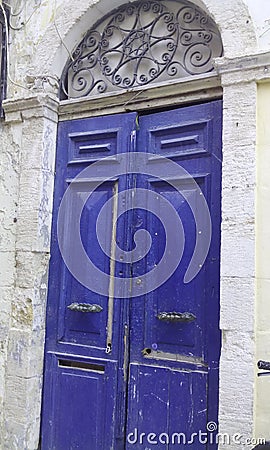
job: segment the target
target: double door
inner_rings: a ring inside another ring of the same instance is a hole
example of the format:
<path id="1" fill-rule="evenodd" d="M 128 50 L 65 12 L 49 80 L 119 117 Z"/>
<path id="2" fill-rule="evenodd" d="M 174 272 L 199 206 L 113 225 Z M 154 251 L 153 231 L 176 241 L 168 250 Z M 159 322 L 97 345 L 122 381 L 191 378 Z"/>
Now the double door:
<path id="1" fill-rule="evenodd" d="M 55 186 L 46 337 L 41 446 L 45 450 L 113 450 L 186 448 L 188 442 L 196 449 L 215 448 L 209 422 L 217 422 L 218 396 L 218 366 L 220 346 L 219 317 L 220 194 L 221 172 L 221 100 L 152 114 L 129 113 L 61 122 L 59 126 Z"/>

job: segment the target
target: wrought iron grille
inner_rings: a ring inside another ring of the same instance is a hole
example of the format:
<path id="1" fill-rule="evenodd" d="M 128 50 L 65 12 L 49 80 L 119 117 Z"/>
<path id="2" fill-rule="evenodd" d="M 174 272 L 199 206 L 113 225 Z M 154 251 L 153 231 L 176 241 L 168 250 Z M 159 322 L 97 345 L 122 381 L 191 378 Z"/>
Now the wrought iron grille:
<path id="1" fill-rule="evenodd" d="M 7 74 L 7 60 L 6 56 L 7 48 L 7 41 L 5 21 L 2 9 L 0 9 L 0 117 L 3 117 L 4 114 L 2 106 L 2 101 L 5 97 L 6 96 Z M 7 16 L 8 16 L 8 9 L 5 8 Z"/>
<path id="2" fill-rule="evenodd" d="M 211 18 L 198 7 L 185 0 L 141 0 L 123 5 L 103 18 L 92 28 L 88 32 L 73 54 L 73 60 L 69 60 L 63 74 L 61 85 L 61 98 L 77 98 L 125 89 L 125 90 L 174 79 L 178 79 L 214 71 L 213 58 L 221 56 L 223 51 L 221 38 L 217 27 Z"/>

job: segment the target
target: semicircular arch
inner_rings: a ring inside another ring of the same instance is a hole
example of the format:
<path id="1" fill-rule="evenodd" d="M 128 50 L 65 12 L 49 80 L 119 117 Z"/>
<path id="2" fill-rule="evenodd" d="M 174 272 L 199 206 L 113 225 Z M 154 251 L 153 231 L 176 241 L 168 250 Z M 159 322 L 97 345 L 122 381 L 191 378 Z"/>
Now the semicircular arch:
<path id="1" fill-rule="evenodd" d="M 102 0 L 97 1 L 89 0 L 82 2 L 79 0 L 68 0 L 58 8 L 55 20 L 57 25 L 57 31 L 54 23 L 50 24 L 36 48 L 32 66 L 35 72 L 39 75 L 48 75 L 60 77 L 68 60 L 70 55 L 79 44 L 90 28 L 98 21 L 108 13 L 108 0 Z M 224 51 L 224 56 L 228 58 L 243 56 L 247 54 L 251 54 L 257 52 L 257 43 L 255 30 L 247 7 L 242 0 L 228 0 L 225 2 L 218 2 L 215 0 L 193 0 L 192 3 L 203 9 L 212 19 L 215 23 L 220 33 Z M 110 0 L 110 10 L 114 9 L 125 3 L 121 0 Z M 49 58 L 47 51 L 43 50 L 50 48 L 50 53 Z"/>

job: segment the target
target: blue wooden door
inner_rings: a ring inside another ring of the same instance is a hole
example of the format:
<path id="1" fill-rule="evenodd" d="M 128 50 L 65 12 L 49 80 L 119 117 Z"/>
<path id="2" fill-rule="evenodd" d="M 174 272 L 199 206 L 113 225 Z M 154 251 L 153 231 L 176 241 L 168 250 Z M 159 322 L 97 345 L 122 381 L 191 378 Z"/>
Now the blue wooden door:
<path id="1" fill-rule="evenodd" d="M 199 432 L 205 433 L 209 422 L 217 422 L 218 393 L 218 367 L 220 340 L 218 325 L 219 315 L 220 189 L 221 173 L 221 101 L 212 102 L 148 115 L 131 113 L 63 122 L 59 124 L 48 303 L 41 445 L 43 449 L 67 450 L 71 449 L 90 450 L 167 448 L 182 448 L 193 438 L 192 448 L 204 449 L 216 446 L 199 437 Z M 158 268 L 161 263 L 168 265 L 180 249 L 181 256 L 165 281 L 161 283 Z M 90 274 L 83 255 L 80 260 L 75 227 L 78 222 L 81 242 L 85 253 L 93 262 L 96 272 Z M 145 229 L 150 233 L 140 234 L 142 240 L 136 251 L 136 233 Z M 199 252 L 194 263 L 193 254 L 199 247 L 203 248 L 205 259 Z M 163 216 L 169 225 L 166 231 L 162 220 Z M 179 218 L 182 227 L 173 229 Z M 175 252 L 166 247 L 169 240 Z M 166 260 L 162 256 L 167 250 L 170 254 Z M 186 274 L 191 271 L 195 273 L 187 279 Z M 176 212 L 170 218 L 170 207 Z M 99 213 L 103 211 L 103 220 L 99 220 Z M 210 212 L 211 224 L 206 221 Z M 182 249 L 179 241 L 184 239 Z"/>

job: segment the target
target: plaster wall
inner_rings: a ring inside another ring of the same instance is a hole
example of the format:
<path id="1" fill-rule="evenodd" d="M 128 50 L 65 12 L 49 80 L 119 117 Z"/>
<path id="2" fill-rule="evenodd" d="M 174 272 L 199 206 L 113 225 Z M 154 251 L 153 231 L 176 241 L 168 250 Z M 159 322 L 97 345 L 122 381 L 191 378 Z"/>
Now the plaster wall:
<path id="1" fill-rule="evenodd" d="M 270 319 L 269 294 L 270 290 L 270 271 L 269 266 L 270 244 L 270 231 L 269 224 L 270 216 L 269 209 L 270 187 L 269 170 L 270 172 L 270 133 L 269 126 L 270 104 L 270 83 L 266 82 L 258 85 L 257 123 L 258 127 L 257 156 L 257 182 L 256 233 L 256 248 L 257 252 L 256 265 L 257 286 L 256 317 L 256 360 L 269 360 L 270 352 L 270 329 L 269 327 Z M 269 402 L 270 394 L 270 381 L 268 376 L 264 376 L 257 379 L 256 401 L 256 408 L 255 412 L 256 422 L 256 436 L 265 435 L 270 441 L 270 431 L 269 427 L 270 415 L 270 406 Z"/>
<path id="2" fill-rule="evenodd" d="M 4 450 L 34 450 L 38 448 L 39 432 L 48 265 L 56 140 L 58 103 L 56 97 L 58 79 L 71 50 L 78 44 L 86 30 L 100 17 L 108 12 L 108 0 L 92 1 L 30 0 L 10 3 L 23 6 L 21 15 L 12 18 L 13 28 L 20 28 L 10 32 L 10 76 L 13 81 L 8 83 L 8 98 L 5 103 L 6 120 L 0 124 L 0 144 L 1 148 L 0 183 L 1 202 L 0 209 L 0 251 L 1 255 L 0 288 L 2 301 L 0 312 L 0 448 Z M 196 0 L 215 20 L 221 31 L 225 57 L 217 63 L 224 95 L 222 217 L 221 312 L 220 326 L 223 334 L 220 380 L 220 431 L 229 434 L 239 433 L 248 438 L 255 433 L 255 412 L 257 436 L 267 432 L 266 423 L 263 419 L 264 409 L 259 407 L 265 392 L 261 386 L 267 383 L 266 377 L 257 389 L 257 403 L 255 403 L 255 362 L 260 348 L 265 348 L 268 339 L 264 328 L 257 333 L 255 327 L 255 293 L 265 291 L 267 284 L 255 284 L 255 200 L 256 178 L 256 110 L 257 96 L 256 79 L 268 76 L 269 65 L 251 69 L 244 57 L 253 55 L 252 64 L 257 64 L 258 54 L 270 50 L 270 34 L 267 30 L 267 21 L 270 16 L 270 5 L 264 0 L 226 0 Z M 223 450 L 247 448 L 245 444 L 230 444 Z M 121 0 L 110 0 L 110 9 L 118 6 Z M 268 218 L 259 215 L 262 227 Z M 258 324 L 264 315 L 258 308 Z M 258 104 L 259 112 L 262 107 L 262 99 Z M 260 157 L 265 157 L 266 147 Z M 256 335 L 261 343 L 256 345 Z M 263 112 L 268 107 L 265 101 Z"/>
<path id="3" fill-rule="evenodd" d="M 236 84 L 232 77 L 224 88 L 223 148 L 222 223 L 221 276 L 221 314 L 220 325 L 223 337 L 220 366 L 220 431 L 232 435 L 239 433 L 246 438 L 251 437 L 253 429 L 254 367 L 254 296 L 255 292 L 254 279 L 255 237 L 254 223 L 255 219 L 254 201 L 255 179 L 255 156 L 256 112 L 253 107 L 256 102 L 256 82 Z M 233 444 L 229 443 L 227 449 L 233 448 Z"/>

